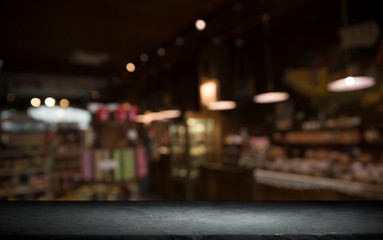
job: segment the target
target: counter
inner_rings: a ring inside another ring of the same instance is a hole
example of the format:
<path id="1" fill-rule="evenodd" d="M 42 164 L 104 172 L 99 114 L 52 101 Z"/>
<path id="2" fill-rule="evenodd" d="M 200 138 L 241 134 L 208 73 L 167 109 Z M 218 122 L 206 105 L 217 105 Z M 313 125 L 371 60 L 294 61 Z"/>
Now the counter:
<path id="1" fill-rule="evenodd" d="M 383 185 L 377 184 L 373 184 L 351 181 L 342 180 L 329 178 L 282 172 L 273 171 L 269 170 L 255 169 L 253 173 L 256 183 L 279 188 L 284 188 L 294 190 L 326 190 L 338 192 L 343 194 L 377 200 L 383 200 Z"/>
<path id="2" fill-rule="evenodd" d="M 379 202 L 1 202 L 0 207 L 0 239 L 192 239 L 196 240 L 201 239 L 383 239 L 383 203 Z"/>

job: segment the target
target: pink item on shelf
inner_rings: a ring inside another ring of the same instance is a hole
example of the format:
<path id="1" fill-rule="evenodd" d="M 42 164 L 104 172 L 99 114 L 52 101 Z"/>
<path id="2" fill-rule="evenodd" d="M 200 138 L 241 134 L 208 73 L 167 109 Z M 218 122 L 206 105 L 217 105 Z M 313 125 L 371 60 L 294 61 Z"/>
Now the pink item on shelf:
<path id="1" fill-rule="evenodd" d="M 93 150 L 91 149 L 84 149 L 82 153 L 82 176 L 83 180 L 87 181 L 91 181 L 93 178 L 93 172 L 94 168 L 93 163 Z"/>
<path id="2" fill-rule="evenodd" d="M 136 148 L 136 170 L 136 177 L 139 178 L 143 178 L 147 176 L 148 174 L 147 160 L 146 151 L 145 147 L 141 146 L 140 146 Z"/>

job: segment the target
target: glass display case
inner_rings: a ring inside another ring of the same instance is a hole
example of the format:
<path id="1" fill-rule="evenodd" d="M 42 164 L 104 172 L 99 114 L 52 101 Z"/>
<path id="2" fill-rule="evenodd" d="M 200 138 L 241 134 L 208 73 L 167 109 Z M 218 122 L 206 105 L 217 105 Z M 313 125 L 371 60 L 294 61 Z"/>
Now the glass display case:
<path id="1" fill-rule="evenodd" d="M 187 118 L 186 123 L 174 123 L 169 126 L 172 166 L 173 192 L 176 198 L 181 199 L 194 200 L 196 181 L 199 176 L 199 168 L 200 164 L 214 161 L 214 155 L 215 151 L 214 142 L 214 120 L 207 118 Z"/>

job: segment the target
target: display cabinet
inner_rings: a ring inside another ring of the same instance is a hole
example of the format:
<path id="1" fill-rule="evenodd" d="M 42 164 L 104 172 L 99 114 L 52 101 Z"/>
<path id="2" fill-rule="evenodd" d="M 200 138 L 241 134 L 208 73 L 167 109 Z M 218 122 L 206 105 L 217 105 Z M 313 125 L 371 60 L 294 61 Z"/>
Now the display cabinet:
<path id="1" fill-rule="evenodd" d="M 209 118 L 188 117 L 184 123 L 174 123 L 169 126 L 169 130 L 171 151 L 171 157 L 172 179 L 174 198 L 191 200 L 195 199 L 195 194 L 199 176 L 200 174 L 200 165 L 202 164 L 214 162 L 216 150 L 214 143 L 215 135 L 216 132 L 214 119 Z"/>
<path id="2" fill-rule="evenodd" d="M 0 200 L 27 200 L 50 199 L 51 194 L 50 187 L 50 164 L 47 152 L 47 144 L 46 125 L 43 123 L 30 118 L 25 114 L 15 113 L 10 116 L 2 119 L 1 124 L 1 138 L 0 161 Z"/>

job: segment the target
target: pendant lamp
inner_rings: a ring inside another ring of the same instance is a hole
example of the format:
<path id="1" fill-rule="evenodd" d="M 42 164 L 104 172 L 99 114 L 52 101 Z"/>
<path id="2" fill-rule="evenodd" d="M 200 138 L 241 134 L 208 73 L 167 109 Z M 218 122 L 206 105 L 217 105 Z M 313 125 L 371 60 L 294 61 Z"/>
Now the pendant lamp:
<path id="1" fill-rule="evenodd" d="M 270 15 L 268 14 L 264 14 L 261 18 L 264 30 L 264 38 L 265 60 L 267 75 L 267 92 L 255 95 L 253 99 L 255 101 L 254 102 L 262 104 L 268 103 L 272 103 L 281 102 L 286 100 L 289 99 L 289 95 L 287 92 L 277 91 L 274 90 L 273 75 L 272 68 L 272 64 L 271 49 L 269 37 L 269 27 Z"/>
<path id="2" fill-rule="evenodd" d="M 347 76 L 344 78 L 338 79 L 329 83 L 327 86 L 327 90 L 334 92 L 343 92 L 359 90 L 365 89 L 371 87 L 375 85 L 375 79 L 370 76 L 355 76 L 355 71 L 352 64 L 350 69 L 348 69 Z M 341 12 L 342 17 L 343 27 L 347 27 L 348 25 L 346 0 L 340 0 Z M 351 64 L 351 60 L 351 54 L 347 48 L 345 51 L 345 64 L 347 65 Z"/>
<path id="3" fill-rule="evenodd" d="M 218 72 L 216 84 L 217 95 L 218 99 L 216 101 L 212 101 L 207 104 L 207 109 L 213 111 L 217 111 L 230 110 L 236 108 L 236 102 L 231 100 L 231 95 L 232 89 L 230 85 L 230 79 L 227 75 L 227 68 L 225 64 L 228 64 L 229 57 L 227 51 L 227 49 L 223 44 L 216 46 L 216 55 L 215 55 Z"/>
<path id="4" fill-rule="evenodd" d="M 219 100 L 221 101 L 210 102 L 207 107 L 208 107 L 209 110 L 218 111 L 223 110 L 227 110 L 234 109 L 236 107 L 236 103 L 234 101 L 226 100 Z"/>

